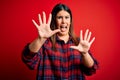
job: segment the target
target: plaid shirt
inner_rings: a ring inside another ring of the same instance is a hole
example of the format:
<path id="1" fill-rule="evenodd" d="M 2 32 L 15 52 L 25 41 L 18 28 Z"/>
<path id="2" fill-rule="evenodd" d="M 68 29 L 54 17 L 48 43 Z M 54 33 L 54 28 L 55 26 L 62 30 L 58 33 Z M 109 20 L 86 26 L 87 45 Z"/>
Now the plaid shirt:
<path id="1" fill-rule="evenodd" d="M 22 58 L 23 62 L 31 69 L 37 69 L 38 71 L 37 76 L 37 80 L 85 80 L 85 75 L 91 75 L 96 72 L 97 66 L 98 66 L 97 62 L 93 57 L 91 54 L 90 52 L 90 54 L 94 60 L 94 66 L 90 68 L 85 67 L 82 63 L 81 61 L 82 57 L 79 51 L 75 50 L 70 48 L 71 45 L 74 45 L 72 38 L 69 38 L 69 41 L 67 43 L 63 43 L 65 42 L 61 40 L 57 37 L 56 43 L 55 45 L 57 49 L 57 51 L 53 51 L 52 48 L 52 43 L 49 38 L 46 41 L 40 49 L 38 53 L 34 53 L 30 52 L 29 47 L 28 49 L 28 44 L 23 51 Z M 28 58 L 27 56 L 31 57 L 32 58 Z M 33 55 L 30 54 L 32 53 Z"/>

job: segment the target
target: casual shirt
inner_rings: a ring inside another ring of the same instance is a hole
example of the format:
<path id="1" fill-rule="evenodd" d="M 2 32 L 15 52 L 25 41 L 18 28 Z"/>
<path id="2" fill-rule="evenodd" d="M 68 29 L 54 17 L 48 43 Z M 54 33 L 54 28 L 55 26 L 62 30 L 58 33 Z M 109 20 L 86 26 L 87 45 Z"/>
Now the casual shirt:
<path id="1" fill-rule="evenodd" d="M 93 59 L 94 60 L 94 64 L 93 67 L 89 68 L 84 66 L 81 60 L 82 60 L 82 56 L 80 52 L 74 49 L 73 49 L 69 47 L 75 45 L 72 39 L 73 38 L 69 38 L 68 42 L 66 43 L 62 40 L 60 40 L 57 36 L 56 40 L 56 44 L 55 44 L 57 51 L 52 50 L 52 43 L 50 39 L 47 39 L 43 45 L 37 53 L 34 53 L 30 51 L 28 47 L 30 45 L 28 44 L 23 51 L 22 59 L 25 64 L 31 69 L 36 69 L 38 70 L 37 75 L 37 80 L 85 80 L 85 75 L 91 75 L 96 72 L 96 70 L 98 66 L 97 62 L 93 57 L 91 54 L 92 53 L 89 53 Z M 29 56 L 30 58 L 27 57 Z"/>

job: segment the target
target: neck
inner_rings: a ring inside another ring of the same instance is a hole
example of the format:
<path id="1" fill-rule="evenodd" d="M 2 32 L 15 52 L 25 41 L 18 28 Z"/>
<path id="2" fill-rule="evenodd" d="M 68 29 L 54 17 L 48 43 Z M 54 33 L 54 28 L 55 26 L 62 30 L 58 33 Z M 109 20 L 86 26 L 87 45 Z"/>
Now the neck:
<path id="1" fill-rule="evenodd" d="M 61 36 L 63 35 L 58 35 L 59 39 L 63 40 L 66 44 L 68 40 L 69 39 L 69 35 Z"/>

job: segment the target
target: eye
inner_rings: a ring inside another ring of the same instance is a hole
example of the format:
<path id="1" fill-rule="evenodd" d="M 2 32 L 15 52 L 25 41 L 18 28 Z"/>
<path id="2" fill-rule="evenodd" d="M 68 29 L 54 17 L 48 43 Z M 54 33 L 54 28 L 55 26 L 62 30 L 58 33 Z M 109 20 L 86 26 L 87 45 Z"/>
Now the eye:
<path id="1" fill-rule="evenodd" d="M 64 18 L 68 19 L 71 17 L 67 16 Z"/>
<path id="2" fill-rule="evenodd" d="M 63 17 L 61 16 L 57 16 L 57 19 L 61 19 Z"/>

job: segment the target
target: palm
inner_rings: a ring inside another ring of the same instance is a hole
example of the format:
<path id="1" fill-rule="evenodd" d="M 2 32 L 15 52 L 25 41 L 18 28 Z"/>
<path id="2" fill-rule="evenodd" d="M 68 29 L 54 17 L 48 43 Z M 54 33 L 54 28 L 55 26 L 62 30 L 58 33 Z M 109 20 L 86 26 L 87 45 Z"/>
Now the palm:
<path id="1" fill-rule="evenodd" d="M 92 38 L 92 40 L 90 42 L 91 33 L 90 31 L 88 35 L 88 30 L 86 30 L 85 35 L 83 40 L 82 32 L 81 30 L 80 37 L 80 41 L 78 45 L 79 46 L 71 46 L 71 48 L 76 49 L 81 52 L 88 52 L 88 50 L 89 50 L 92 43 L 94 42 L 95 38 L 96 37 Z"/>
<path id="2" fill-rule="evenodd" d="M 38 32 L 40 37 L 46 38 L 50 37 L 53 33 L 53 31 L 51 30 L 49 25 L 47 24 L 43 24 L 39 27 Z"/>
<path id="3" fill-rule="evenodd" d="M 33 20 L 32 20 L 34 25 L 35 25 L 38 31 L 39 37 L 45 38 L 49 38 L 50 37 L 54 34 L 60 31 L 59 29 L 53 31 L 50 29 L 51 15 L 50 13 L 47 24 L 46 21 L 46 16 L 44 11 L 43 14 L 43 21 L 42 21 L 40 13 L 38 16 L 40 25 L 39 25 Z"/>

